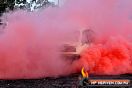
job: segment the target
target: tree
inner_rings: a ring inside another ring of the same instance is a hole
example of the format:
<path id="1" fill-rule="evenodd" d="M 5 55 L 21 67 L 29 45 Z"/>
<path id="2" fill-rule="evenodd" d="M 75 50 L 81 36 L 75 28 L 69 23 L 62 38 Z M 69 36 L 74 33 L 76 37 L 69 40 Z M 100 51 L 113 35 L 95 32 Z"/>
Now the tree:
<path id="1" fill-rule="evenodd" d="M 14 9 L 15 1 L 15 0 L 0 0 L 0 14 L 1 14 L 6 11 L 6 8 L 10 8 L 8 9 L 12 10 Z"/>
<path id="2" fill-rule="evenodd" d="M 32 11 L 37 10 L 41 8 L 45 8 L 49 6 L 54 6 L 54 3 L 50 2 L 47 0 L 29 0 L 31 1 L 23 0 L 0 0 L 0 15 L 2 15 L 2 13 L 6 11 L 6 9 L 10 10 L 19 9 L 17 8 L 22 9 L 26 9 L 30 11 Z"/>

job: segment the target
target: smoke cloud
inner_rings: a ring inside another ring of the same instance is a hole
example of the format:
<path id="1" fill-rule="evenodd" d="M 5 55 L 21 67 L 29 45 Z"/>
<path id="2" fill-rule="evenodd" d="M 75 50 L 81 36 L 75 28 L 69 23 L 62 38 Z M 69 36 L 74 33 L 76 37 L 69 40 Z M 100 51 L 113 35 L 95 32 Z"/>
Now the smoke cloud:
<path id="1" fill-rule="evenodd" d="M 35 12 L 17 11 L 5 14 L 6 16 L 2 16 L 3 21 L 8 21 L 6 28 L 0 28 L 2 30 L 0 36 L 0 59 L 1 63 L 0 70 L 0 79 L 15 79 L 47 77 L 54 77 L 71 74 L 72 73 L 80 72 L 82 65 L 92 74 L 114 74 L 112 75 L 118 74 L 131 73 L 132 71 L 131 67 L 132 67 L 131 59 L 132 51 L 131 38 L 132 30 L 131 32 L 132 26 L 132 15 L 131 11 L 132 7 L 132 0 L 112 0 L 108 1 L 104 0 L 78 0 L 74 1 L 72 0 L 68 0 L 64 6 L 55 8 L 50 7 L 46 9 Z M 79 30 L 86 28 L 91 28 L 96 34 L 97 39 L 95 43 L 82 53 L 80 60 L 77 60 L 70 64 L 69 61 L 64 59 L 61 55 L 60 51 L 63 43 L 66 42 L 77 42 L 79 35 Z"/>

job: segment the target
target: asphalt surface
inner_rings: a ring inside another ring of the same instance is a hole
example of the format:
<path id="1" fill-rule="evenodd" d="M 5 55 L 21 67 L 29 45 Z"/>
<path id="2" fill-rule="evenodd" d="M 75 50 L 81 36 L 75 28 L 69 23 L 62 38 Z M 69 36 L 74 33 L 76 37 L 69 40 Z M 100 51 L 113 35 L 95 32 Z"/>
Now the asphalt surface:
<path id="1" fill-rule="evenodd" d="M 76 74 L 68 76 L 57 78 L 48 78 L 36 79 L 32 79 L 24 80 L 26 79 L 16 80 L 0 80 L 0 88 L 79 88 L 79 80 L 80 74 Z M 128 79 L 132 80 L 132 75 L 126 74 L 126 75 L 110 76 L 90 76 L 91 79 Z M 107 88 L 109 87 L 104 87 L 106 88 Z M 96 87 L 91 87 L 94 88 Z M 103 87 L 99 87 L 102 88 L 103 88 Z M 127 87 L 122 87 L 125 88 Z M 110 86 L 109 88 L 111 88 Z"/>
<path id="2" fill-rule="evenodd" d="M 36 79 L 32 79 L 24 80 L 26 79 L 16 80 L 0 80 L 0 88 L 78 88 L 78 84 L 79 80 L 78 79 L 78 75 L 73 75 L 66 77 L 54 78 L 50 78 Z"/>

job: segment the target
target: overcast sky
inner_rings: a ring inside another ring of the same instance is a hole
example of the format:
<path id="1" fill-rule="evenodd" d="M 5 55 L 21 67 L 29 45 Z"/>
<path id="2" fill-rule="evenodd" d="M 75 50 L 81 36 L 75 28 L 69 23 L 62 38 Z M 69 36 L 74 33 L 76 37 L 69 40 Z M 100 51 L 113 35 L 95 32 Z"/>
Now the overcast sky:
<path id="1" fill-rule="evenodd" d="M 58 0 L 50 0 L 48 1 L 55 2 L 56 5 L 58 2 Z"/>
<path id="2" fill-rule="evenodd" d="M 57 3 L 59 1 L 57 0 L 49 0 L 49 1 Z M 32 0 L 27 0 L 27 2 L 30 2 Z"/>

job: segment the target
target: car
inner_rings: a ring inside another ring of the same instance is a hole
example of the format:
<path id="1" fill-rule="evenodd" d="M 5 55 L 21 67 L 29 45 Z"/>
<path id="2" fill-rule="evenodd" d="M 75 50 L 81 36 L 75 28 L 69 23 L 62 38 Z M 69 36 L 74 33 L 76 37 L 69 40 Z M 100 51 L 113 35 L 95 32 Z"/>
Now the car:
<path id="1" fill-rule="evenodd" d="M 93 43 L 94 43 L 95 39 L 95 32 L 93 30 L 89 29 L 84 29 L 86 30 L 81 30 L 80 33 L 79 37 L 80 35 L 78 42 L 76 43 L 66 43 L 62 44 L 63 46 L 62 50 L 61 48 L 61 53 L 63 57 L 63 58 L 70 59 L 73 61 L 79 59 L 80 58 L 80 54 L 86 49 Z"/>

